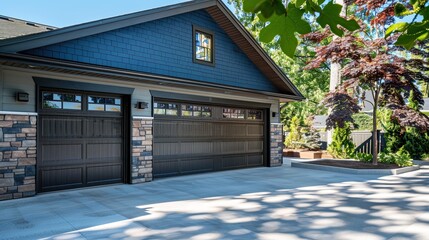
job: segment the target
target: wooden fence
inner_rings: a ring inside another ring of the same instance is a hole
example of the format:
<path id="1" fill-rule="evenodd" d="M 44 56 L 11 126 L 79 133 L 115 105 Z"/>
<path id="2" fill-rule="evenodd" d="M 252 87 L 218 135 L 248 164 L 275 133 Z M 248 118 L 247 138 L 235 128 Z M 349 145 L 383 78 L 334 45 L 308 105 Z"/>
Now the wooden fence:
<path id="1" fill-rule="evenodd" d="M 356 152 L 372 154 L 372 146 L 373 142 L 372 137 L 372 132 L 370 131 L 352 131 L 351 138 L 356 147 Z M 383 150 L 385 146 L 386 142 L 385 140 L 384 133 L 380 133 L 380 131 L 378 131 L 378 137 L 379 145 L 378 143 L 379 152 Z M 326 151 L 327 147 L 327 133 L 325 132 L 320 132 L 320 137 L 321 149 Z M 285 132 L 285 136 L 287 136 L 287 132 Z"/>

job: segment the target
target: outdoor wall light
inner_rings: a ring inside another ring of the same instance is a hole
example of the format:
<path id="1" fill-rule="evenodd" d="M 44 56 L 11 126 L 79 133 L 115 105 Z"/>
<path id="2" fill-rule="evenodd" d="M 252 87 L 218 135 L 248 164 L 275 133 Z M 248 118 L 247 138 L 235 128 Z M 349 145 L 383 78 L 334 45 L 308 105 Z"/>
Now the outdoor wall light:
<path id="1" fill-rule="evenodd" d="M 137 102 L 136 107 L 138 109 L 146 109 L 148 107 L 148 103 L 146 102 Z"/>
<path id="2" fill-rule="evenodd" d="M 20 102 L 29 102 L 29 94 L 27 93 L 21 92 L 17 92 L 16 95 L 16 100 Z"/>
<path id="3" fill-rule="evenodd" d="M 276 112 L 272 112 L 272 117 L 277 117 L 278 115 L 278 113 Z"/>

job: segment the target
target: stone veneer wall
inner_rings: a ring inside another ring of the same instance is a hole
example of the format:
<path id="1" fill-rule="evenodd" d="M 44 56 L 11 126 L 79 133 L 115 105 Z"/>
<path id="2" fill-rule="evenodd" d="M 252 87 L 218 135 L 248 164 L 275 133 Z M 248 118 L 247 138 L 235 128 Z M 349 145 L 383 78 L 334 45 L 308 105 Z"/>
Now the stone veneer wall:
<path id="1" fill-rule="evenodd" d="M 153 165 L 152 163 L 153 159 L 152 155 L 153 135 L 153 117 L 134 117 L 132 121 L 132 146 L 131 179 L 131 183 L 140 183 L 152 181 L 152 171 Z"/>
<path id="2" fill-rule="evenodd" d="M 283 141 L 283 125 L 279 123 L 272 123 L 270 127 L 270 139 L 271 143 L 270 160 L 270 166 L 272 167 L 277 166 L 281 166 L 283 163 L 283 159 L 282 157 L 284 144 Z"/>
<path id="3" fill-rule="evenodd" d="M 0 112 L 0 200 L 4 200 L 32 196 L 36 194 L 35 189 L 36 161 L 36 144 L 37 118 L 36 114 L 4 113 Z"/>

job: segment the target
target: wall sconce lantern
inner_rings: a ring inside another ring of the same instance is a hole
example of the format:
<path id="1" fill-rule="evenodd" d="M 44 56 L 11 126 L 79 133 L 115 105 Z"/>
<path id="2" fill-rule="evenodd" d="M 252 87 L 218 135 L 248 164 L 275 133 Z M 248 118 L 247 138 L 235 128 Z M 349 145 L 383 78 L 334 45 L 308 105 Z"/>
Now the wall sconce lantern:
<path id="1" fill-rule="evenodd" d="M 148 108 L 148 103 L 146 102 L 137 102 L 136 107 L 138 109 L 144 109 Z"/>
<path id="2" fill-rule="evenodd" d="M 16 95 L 16 100 L 20 102 L 29 102 L 29 94 L 27 93 L 21 92 L 17 92 Z"/>
<path id="3" fill-rule="evenodd" d="M 278 113 L 276 112 L 272 112 L 272 116 L 273 118 L 278 116 Z"/>

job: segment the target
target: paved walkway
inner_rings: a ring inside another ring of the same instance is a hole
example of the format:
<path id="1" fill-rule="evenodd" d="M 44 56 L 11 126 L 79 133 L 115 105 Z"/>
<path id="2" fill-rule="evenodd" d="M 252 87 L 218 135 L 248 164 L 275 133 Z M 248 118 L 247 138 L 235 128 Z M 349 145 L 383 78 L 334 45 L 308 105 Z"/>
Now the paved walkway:
<path id="1" fill-rule="evenodd" d="M 352 176 L 345 174 L 302 169 L 293 169 L 286 166 L 275 168 L 257 168 L 161 179 L 150 183 L 135 185 L 115 185 L 88 189 L 42 194 L 32 198 L 0 202 L 0 239 L 205 239 L 316 239 L 357 239 L 361 240 L 384 239 L 429 239 L 429 168 L 422 169 L 417 172 L 385 177 L 367 176 Z"/>

